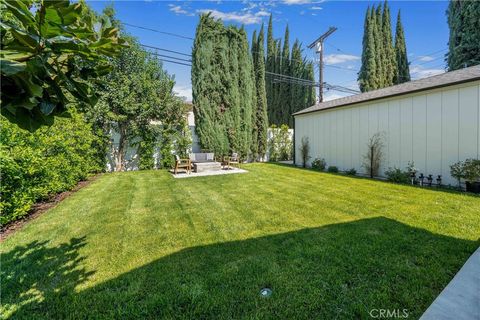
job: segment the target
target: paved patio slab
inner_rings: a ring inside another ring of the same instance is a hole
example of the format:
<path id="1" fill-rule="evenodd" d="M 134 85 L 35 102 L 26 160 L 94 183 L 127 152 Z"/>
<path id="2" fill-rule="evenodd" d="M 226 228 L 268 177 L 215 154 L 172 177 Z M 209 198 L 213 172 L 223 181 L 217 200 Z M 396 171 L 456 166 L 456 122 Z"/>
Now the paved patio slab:
<path id="1" fill-rule="evenodd" d="M 480 248 L 478 248 L 446 287 L 425 312 L 420 319 L 423 320 L 469 320 L 480 319 Z"/>
<path id="2" fill-rule="evenodd" d="M 204 171 L 196 173 L 197 172 L 192 172 L 188 174 L 184 172 L 180 172 L 176 174 L 172 174 L 174 178 L 189 178 L 205 176 L 221 175 L 232 174 L 242 173 L 246 173 L 249 171 L 242 169 L 237 168 L 234 168 L 230 169 L 224 169 L 216 171 Z"/>

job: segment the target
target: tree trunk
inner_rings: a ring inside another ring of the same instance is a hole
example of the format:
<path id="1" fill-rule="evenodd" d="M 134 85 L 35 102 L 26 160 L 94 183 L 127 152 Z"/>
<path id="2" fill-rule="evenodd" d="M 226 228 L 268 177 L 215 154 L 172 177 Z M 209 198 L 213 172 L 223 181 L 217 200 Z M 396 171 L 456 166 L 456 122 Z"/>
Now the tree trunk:
<path id="1" fill-rule="evenodd" d="M 116 152 L 115 159 L 115 171 L 124 171 L 124 160 L 127 142 L 126 133 L 126 125 L 124 124 L 120 124 L 119 122 L 119 136 L 120 134 L 118 148 Z"/>

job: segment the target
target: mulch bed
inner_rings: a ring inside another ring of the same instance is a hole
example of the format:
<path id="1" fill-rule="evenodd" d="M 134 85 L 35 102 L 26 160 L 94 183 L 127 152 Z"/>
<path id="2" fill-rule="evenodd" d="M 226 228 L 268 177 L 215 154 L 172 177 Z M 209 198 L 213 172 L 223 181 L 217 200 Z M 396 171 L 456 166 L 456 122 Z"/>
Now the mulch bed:
<path id="1" fill-rule="evenodd" d="M 57 194 L 46 200 L 38 203 L 34 204 L 27 215 L 18 220 L 12 222 L 6 225 L 1 227 L 0 232 L 0 242 L 4 240 L 9 236 L 19 230 L 25 225 L 31 221 L 35 219 L 48 210 L 54 207 L 59 203 L 77 191 L 88 185 L 97 179 L 101 174 L 96 175 L 88 178 L 84 181 L 80 181 L 72 190 L 67 191 Z"/>

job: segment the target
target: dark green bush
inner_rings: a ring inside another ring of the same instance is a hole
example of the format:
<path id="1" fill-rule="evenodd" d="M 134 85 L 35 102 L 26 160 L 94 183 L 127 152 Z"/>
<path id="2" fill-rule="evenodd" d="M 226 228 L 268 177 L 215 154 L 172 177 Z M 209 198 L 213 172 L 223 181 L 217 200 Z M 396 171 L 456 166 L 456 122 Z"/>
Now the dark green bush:
<path id="1" fill-rule="evenodd" d="M 54 124 L 50 127 L 43 127 L 32 133 L 22 129 L 1 117 L 0 156 L 0 167 L 2 175 L 2 181 L 0 189 L 1 196 L 0 209 L 0 224 L 4 225 L 18 219 L 27 214 L 33 204 L 54 194 L 71 189 L 77 182 L 86 178 L 90 173 L 102 171 L 105 165 L 105 159 L 102 161 L 98 159 L 98 153 L 91 145 L 98 145 L 98 138 L 94 135 L 90 125 L 85 122 L 82 115 L 72 111 L 70 118 L 56 118 Z"/>
<path id="2" fill-rule="evenodd" d="M 355 168 L 350 168 L 352 169 L 347 169 L 349 170 L 345 171 L 345 174 L 354 176 L 355 174 L 356 176 L 357 172 Z"/>
<path id="3" fill-rule="evenodd" d="M 316 158 L 312 163 L 311 165 L 313 169 L 320 171 L 324 171 L 326 167 L 326 163 L 325 159 L 321 158 Z"/>
<path id="4" fill-rule="evenodd" d="M 393 168 L 389 168 L 385 173 L 389 181 L 397 183 L 409 183 L 410 181 L 410 174 L 407 172 L 402 171 L 401 169 L 394 167 Z"/>
<path id="5" fill-rule="evenodd" d="M 338 167 L 334 166 L 329 166 L 327 170 L 329 173 L 338 173 L 339 171 Z"/>

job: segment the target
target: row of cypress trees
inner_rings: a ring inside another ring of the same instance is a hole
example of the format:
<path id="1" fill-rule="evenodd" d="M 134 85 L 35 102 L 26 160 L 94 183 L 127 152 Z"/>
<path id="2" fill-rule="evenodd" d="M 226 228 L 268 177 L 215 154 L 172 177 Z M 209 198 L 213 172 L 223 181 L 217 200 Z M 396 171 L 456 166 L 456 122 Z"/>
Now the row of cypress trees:
<path id="1" fill-rule="evenodd" d="M 313 105 L 316 99 L 314 87 L 307 86 L 293 83 L 293 81 L 285 82 L 279 82 L 275 81 L 275 76 L 268 74 L 266 76 L 266 92 L 268 108 L 268 115 L 269 123 L 277 125 L 287 124 L 292 128 L 293 122 L 292 113 Z M 274 39 L 272 21 L 272 14 L 269 20 L 267 35 L 267 50 L 266 63 L 265 67 L 267 72 L 285 75 L 291 77 L 305 79 L 314 81 L 314 67 L 312 62 L 306 60 L 303 56 L 303 50 L 299 41 L 296 39 L 290 52 L 290 48 L 289 29 L 287 24 L 283 42 L 283 47 L 280 39 Z"/>
<path id="2" fill-rule="evenodd" d="M 480 64 L 480 1 L 467 1 L 451 0 L 447 11 L 448 23 L 450 29 L 449 46 L 449 51 L 447 55 L 447 62 L 449 71 Z"/>
<path id="3" fill-rule="evenodd" d="M 202 148 L 213 152 L 217 155 L 226 155 L 236 151 L 243 158 L 257 159 L 264 156 L 266 150 L 268 122 L 266 108 L 265 77 L 264 59 L 256 59 L 250 54 L 246 31 L 232 26 L 225 27 L 220 20 L 215 20 L 208 14 L 203 14 L 197 27 L 192 54 L 192 66 L 191 70 L 193 105 L 197 132 Z M 259 52 L 263 52 L 263 41 L 258 41 L 254 44 Z"/>
<path id="4" fill-rule="evenodd" d="M 390 14 L 390 10 L 387 2 L 385 1 L 382 11 L 382 5 L 369 7 L 366 12 L 364 27 L 362 58 L 361 60 L 362 64 L 358 77 L 359 87 L 362 92 L 378 89 L 405 82 L 410 81 L 409 65 L 407 56 L 404 32 L 401 20 L 400 10 L 398 13 L 396 26 L 395 41 L 393 43 Z"/>

